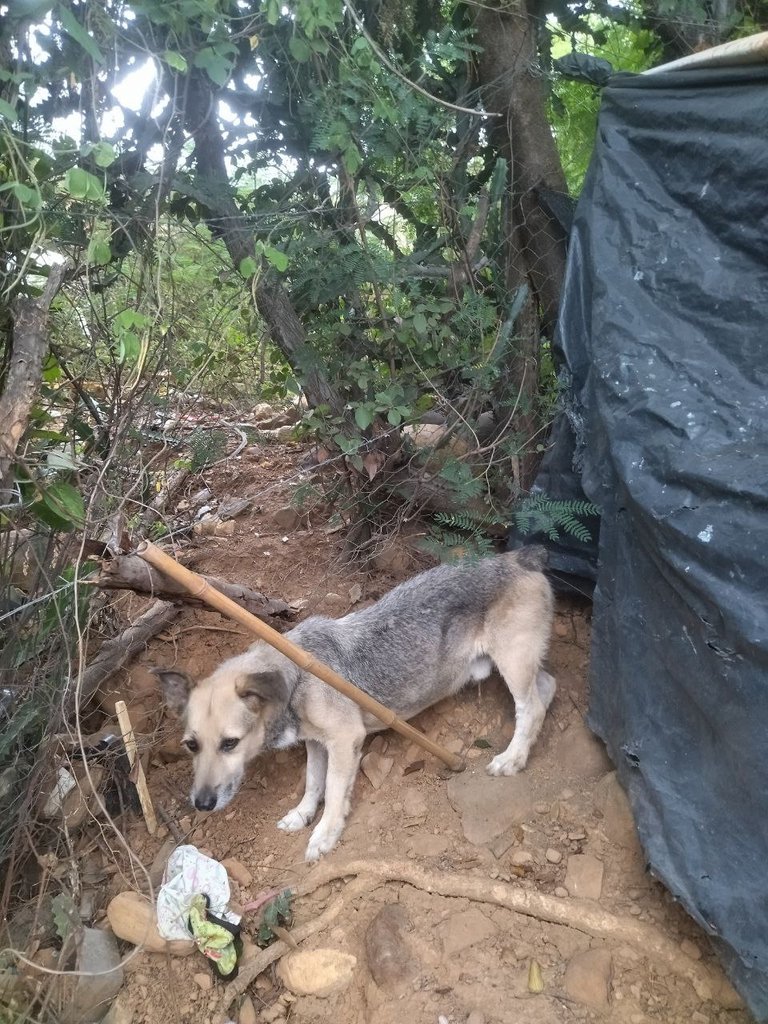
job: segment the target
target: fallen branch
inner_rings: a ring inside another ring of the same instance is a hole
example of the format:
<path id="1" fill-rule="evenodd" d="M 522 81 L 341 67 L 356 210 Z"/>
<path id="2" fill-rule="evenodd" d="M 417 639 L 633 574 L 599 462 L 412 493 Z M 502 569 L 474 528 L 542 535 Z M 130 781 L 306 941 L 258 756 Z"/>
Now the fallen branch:
<path id="1" fill-rule="evenodd" d="M 730 988 L 725 978 L 706 965 L 694 960 L 682 952 L 678 944 L 651 925 L 607 912 L 595 903 L 585 900 L 563 899 L 483 878 L 442 872 L 434 873 L 408 862 L 388 861 L 352 861 L 345 864 L 322 863 L 296 890 L 297 895 L 307 895 L 334 881 L 352 876 L 368 876 L 372 882 L 401 882 L 423 891 L 446 897 L 464 898 L 476 902 L 493 904 L 526 916 L 576 929 L 592 936 L 633 947 L 644 956 L 659 960 L 676 974 L 690 982 L 700 998 L 728 1005 L 723 996 L 723 987 Z"/>
<path id="2" fill-rule="evenodd" d="M 138 556 L 129 554 L 116 556 L 102 563 L 102 575 L 88 582 L 102 589 L 126 589 L 141 593 L 148 593 L 159 598 L 176 601 L 181 600 L 198 605 L 205 604 L 193 596 L 180 584 L 159 572 Z M 274 617 L 289 619 L 295 614 L 290 605 L 280 599 L 271 599 L 260 593 L 238 584 L 230 583 L 214 577 L 202 576 L 204 580 L 214 589 L 234 600 L 260 619 L 267 621 Z"/>
<path id="3" fill-rule="evenodd" d="M 284 941 L 278 941 L 259 953 L 251 960 L 242 964 L 237 977 L 226 986 L 220 1004 L 221 1010 L 212 1017 L 213 1024 L 224 1024 L 229 1018 L 226 1012 L 231 1003 L 245 992 L 250 984 L 264 971 L 276 961 L 291 951 L 292 947 Z M 332 924 L 340 914 L 344 900 L 339 899 L 316 918 L 291 930 L 291 938 L 296 945 Z"/>
<path id="4" fill-rule="evenodd" d="M 70 703 L 74 703 L 76 692 L 81 708 L 93 697 L 103 682 L 112 675 L 134 656 L 144 649 L 148 641 L 167 626 L 179 614 L 180 608 L 164 601 L 156 601 L 134 623 L 117 636 L 105 641 L 96 657 L 84 671 L 77 692 L 73 684 L 69 697 Z"/>

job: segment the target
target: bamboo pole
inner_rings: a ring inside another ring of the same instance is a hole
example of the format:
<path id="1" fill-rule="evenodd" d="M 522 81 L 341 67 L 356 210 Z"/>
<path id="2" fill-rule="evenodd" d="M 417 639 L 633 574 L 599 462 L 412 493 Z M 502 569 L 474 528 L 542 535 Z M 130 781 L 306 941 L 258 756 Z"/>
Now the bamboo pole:
<path id="1" fill-rule="evenodd" d="M 692 70 L 700 68 L 726 67 L 768 63 L 768 31 L 730 41 L 678 59 L 643 72 L 646 75 L 682 70 Z"/>
<path id="2" fill-rule="evenodd" d="M 183 566 L 149 541 L 142 541 L 136 549 L 137 554 L 155 568 L 183 586 L 197 598 L 243 625 L 250 631 L 279 651 L 296 664 L 350 699 L 390 728 L 414 742 L 438 758 L 454 771 L 462 771 L 465 766 L 463 759 L 434 742 L 364 691 L 354 685 L 339 674 L 220 592 L 212 588 L 205 579 Z"/>

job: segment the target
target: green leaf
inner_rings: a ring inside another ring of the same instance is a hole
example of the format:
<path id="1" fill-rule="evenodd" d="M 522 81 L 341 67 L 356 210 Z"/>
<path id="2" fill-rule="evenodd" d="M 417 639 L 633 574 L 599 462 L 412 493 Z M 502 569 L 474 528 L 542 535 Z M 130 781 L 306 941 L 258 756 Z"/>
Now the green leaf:
<path id="1" fill-rule="evenodd" d="M 278 249 L 268 246 L 264 247 L 264 256 L 278 271 L 283 272 L 288 268 L 289 262 L 288 256 Z"/>
<path id="2" fill-rule="evenodd" d="M 362 157 L 358 148 L 354 143 L 350 143 L 343 153 L 343 162 L 346 169 L 350 175 L 354 175 L 360 168 L 363 162 Z"/>
<path id="3" fill-rule="evenodd" d="M 242 277 L 247 279 L 253 276 L 258 271 L 258 266 L 254 258 L 250 256 L 243 259 L 240 263 L 238 269 Z"/>
<path id="4" fill-rule="evenodd" d="M 65 188 L 74 199 L 104 199 L 104 188 L 97 178 L 81 167 L 73 167 L 68 170 L 65 180 Z"/>
<path id="5" fill-rule="evenodd" d="M 46 488 L 43 494 L 43 503 L 55 516 L 59 517 L 71 526 L 84 526 L 85 518 L 85 508 L 83 500 L 80 494 L 71 484 L 61 482 L 53 484 Z"/>
<path id="6" fill-rule="evenodd" d="M 129 362 L 135 362 L 138 358 L 141 351 L 141 345 L 139 337 L 133 331 L 127 331 L 120 336 L 118 344 L 118 360 L 120 363 Z"/>
<path id="7" fill-rule="evenodd" d="M 303 63 L 310 59 L 311 53 L 310 48 L 304 40 L 294 35 L 289 41 L 288 47 L 291 54 L 298 63 Z"/>
<path id="8" fill-rule="evenodd" d="M 193 62 L 195 66 L 204 69 L 209 78 L 218 86 L 223 87 L 228 82 L 232 67 L 232 63 L 230 59 L 213 48 L 206 48 L 196 54 Z"/>
<path id="9" fill-rule="evenodd" d="M 185 57 L 181 54 L 175 51 L 168 50 L 164 53 L 163 58 L 168 65 L 178 71 L 183 73 L 188 71 L 188 63 Z"/>
<path id="10" fill-rule="evenodd" d="M 103 239 L 92 239 L 89 245 L 87 253 L 87 259 L 89 264 L 100 266 L 105 266 L 109 264 L 112 258 L 111 248 L 109 242 Z"/>
<path id="11" fill-rule="evenodd" d="M 57 11 L 63 30 L 73 39 L 99 64 L 103 64 L 105 59 L 94 39 L 77 20 L 73 14 L 64 4 L 60 2 L 57 6 Z"/>
<path id="12" fill-rule="evenodd" d="M 279 19 L 280 13 L 280 4 L 279 0 L 267 0 L 266 11 L 266 16 L 268 24 L 272 26 L 276 25 Z"/>
<path id="13" fill-rule="evenodd" d="M 94 144 L 91 152 L 98 167 L 103 168 L 109 167 L 117 159 L 117 155 L 113 146 L 109 143 L 102 141 Z"/>
<path id="14" fill-rule="evenodd" d="M 40 204 L 40 196 L 35 190 L 20 182 L 14 182 L 11 189 L 14 195 L 22 205 L 32 208 L 37 208 Z"/>
<path id="15" fill-rule="evenodd" d="M 423 313 L 417 312 L 414 316 L 412 321 L 414 330 L 417 334 L 424 335 L 427 333 L 427 323 L 425 315 Z"/>
<path id="16" fill-rule="evenodd" d="M 387 419 L 390 424 L 396 426 L 401 422 L 403 418 L 399 409 L 397 408 L 393 408 L 388 411 L 387 415 Z"/>
<path id="17" fill-rule="evenodd" d="M 374 415 L 374 411 L 370 404 L 365 404 L 356 406 L 354 413 L 354 417 L 357 424 L 361 430 L 367 429 L 373 421 Z"/>
<path id="18" fill-rule="evenodd" d="M 51 910 L 55 928 L 59 938 L 63 944 L 72 931 L 80 927 L 81 923 L 77 908 L 71 896 L 65 892 L 61 892 L 51 900 Z"/>
<path id="19" fill-rule="evenodd" d="M 0 99 L 0 116 L 15 124 L 18 118 L 16 108 L 5 100 Z"/>

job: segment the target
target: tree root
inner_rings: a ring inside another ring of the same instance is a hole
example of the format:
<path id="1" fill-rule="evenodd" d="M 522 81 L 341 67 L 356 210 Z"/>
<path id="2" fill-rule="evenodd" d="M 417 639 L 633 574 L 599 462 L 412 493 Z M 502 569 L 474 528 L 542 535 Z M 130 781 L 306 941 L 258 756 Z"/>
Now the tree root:
<path id="1" fill-rule="evenodd" d="M 251 960 L 242 965 L 236 978 L 226 986 L 220 1002 L 220 1010 L 212 1017 L 212 1024 L 224 1024 L 228 1019 L 227 1009 L 234 1000 L 243 995 L 251 983 L 264 971 L 283 956 L 290 952 L 292 948 L 287 942 L 278 941 L 261 951 Z M 316 918 L 291 930 L 291 937 L 296 945 L 327 927 L 337 919 L 343 907 L 343 899 L 340 898 L 333 903 L 321 914 Z"/>
<path id="2" fill-rule="evenodd" d="M 576 929 L 597 938 L 609 940 L 635 948 L 641 955 L 661 961 L 669 969 L 691 983 L 699 997 L 732 1008 L 733 990 L 723 975 L 683 953 L 677 944 L 651 925 L 607 912 L 592 902 L 574 899 L 563 899 L 499 882 L 490 882 L 483 878 L 442 872 L 434 873 L 409 862 L 357 860 L 342 864 L 327 863 L 320 866 L 296 889 L 297 895 L 306 895 L 331 882 L 353 876 L 367 877 L 372 884 L 384 882 L 401 882 L 423 891 L 445 897 L 464 898 L 476 902 L 493 904 L 526 916 Z"/>

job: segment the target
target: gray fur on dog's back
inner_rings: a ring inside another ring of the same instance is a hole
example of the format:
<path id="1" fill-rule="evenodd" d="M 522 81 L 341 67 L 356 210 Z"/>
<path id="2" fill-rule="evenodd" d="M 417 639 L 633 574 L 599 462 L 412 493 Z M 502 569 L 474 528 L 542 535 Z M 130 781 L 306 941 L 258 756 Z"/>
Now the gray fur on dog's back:
<path id="1" fill-rule="evenodd" d="M 476 669 L 475 679 L 487 674 L 479 662 L 488 652 L 474 640 L 481 634 L 490 609 L 508 596 L 513 601 L 524 580 L 541 574 L 535 568 L 543 562 L 536 548 L 491 557 L 436 567 L 402 583 L 371 606 L 336 620 L 315 616 L 288 632 L 290 639 L 406 719 L 467 684 Z M 296 668 L 294 678 L 297 684 L 302 673 Z"/>

